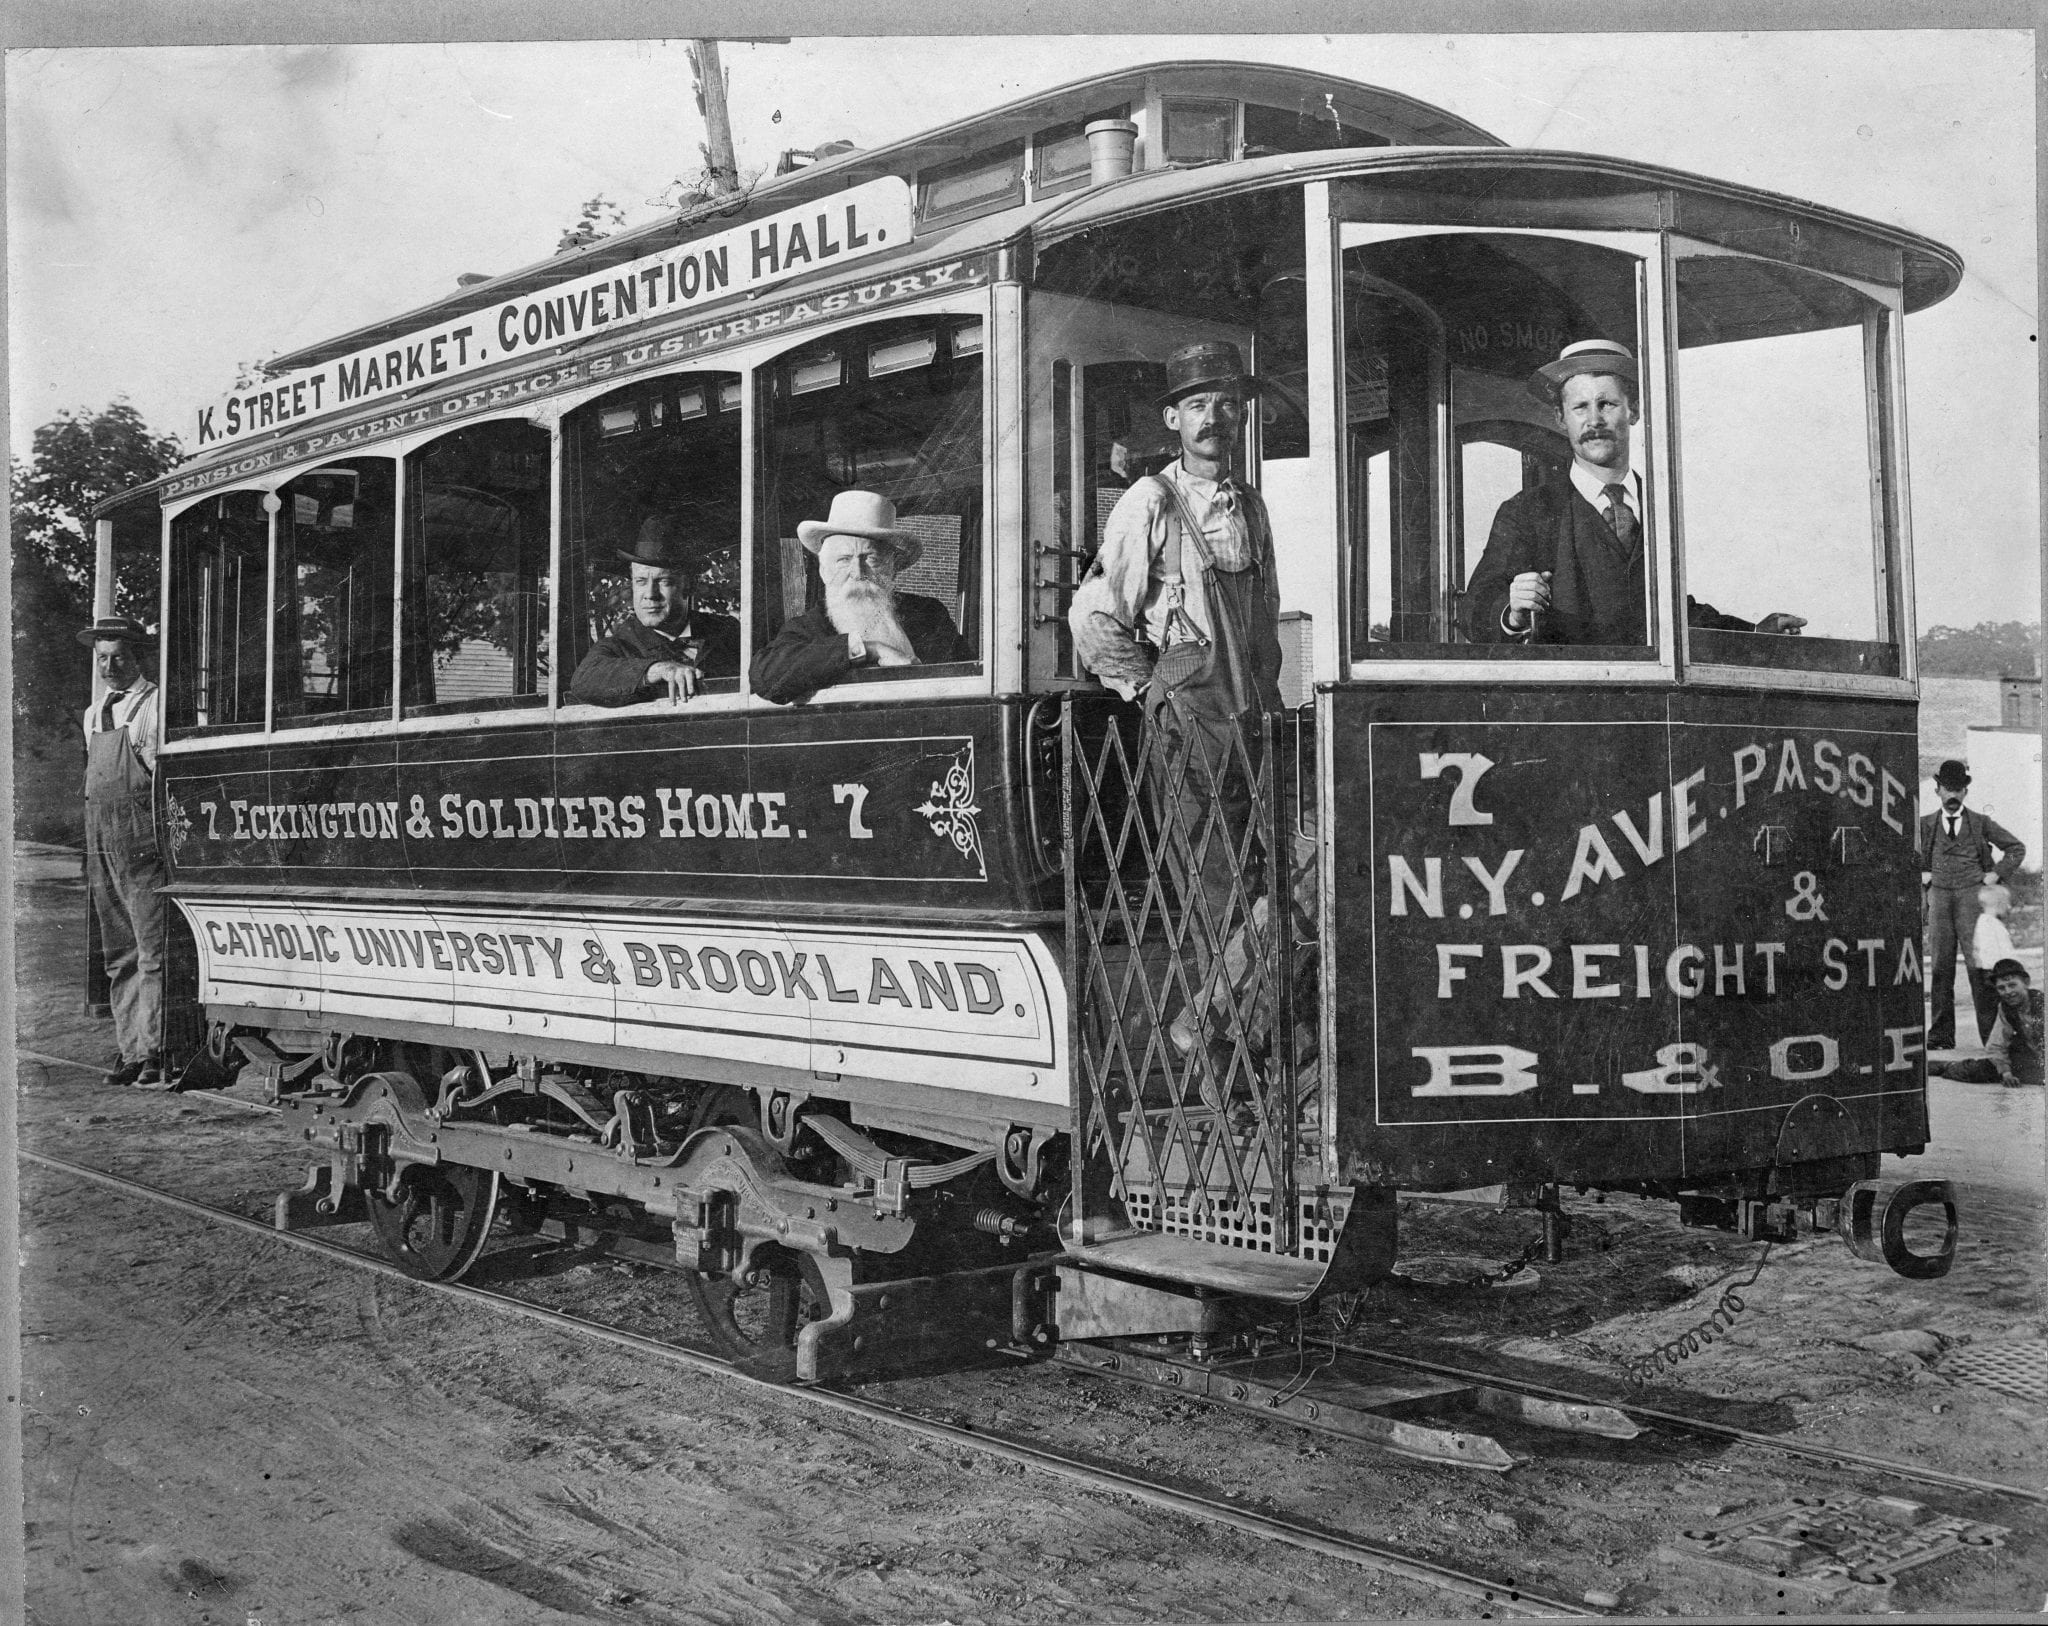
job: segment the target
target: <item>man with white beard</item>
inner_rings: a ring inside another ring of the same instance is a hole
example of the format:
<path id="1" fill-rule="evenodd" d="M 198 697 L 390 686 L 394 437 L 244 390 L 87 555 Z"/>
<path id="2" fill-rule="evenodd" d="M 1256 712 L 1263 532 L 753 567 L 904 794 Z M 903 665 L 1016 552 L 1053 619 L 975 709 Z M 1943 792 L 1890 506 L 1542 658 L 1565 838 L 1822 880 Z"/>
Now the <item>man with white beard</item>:
<path id="1" fill-rule="evenodd" d="M 825 600 L 786 622 L 771 643 L 755 653 L 750 670 L 753 691 L 777 703 L 797 703 L 865 668 L 937 664 L 975 659 L 944 606 L 936 600 L 895 590 L 896 576 L 919 559 L 923 546 L 915 533 L 898 526 L 893 501 L 875 492 L 848 489 L 835 495 L 826 521 L 803 521 L 797 526 L 799 541 L 816 556 Z"/>

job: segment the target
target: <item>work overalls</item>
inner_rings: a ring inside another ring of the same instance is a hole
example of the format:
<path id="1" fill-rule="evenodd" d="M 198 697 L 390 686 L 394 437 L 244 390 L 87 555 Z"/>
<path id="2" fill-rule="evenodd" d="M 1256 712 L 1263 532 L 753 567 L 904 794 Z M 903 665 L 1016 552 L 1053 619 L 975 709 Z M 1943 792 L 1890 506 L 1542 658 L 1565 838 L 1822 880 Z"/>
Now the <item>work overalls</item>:
<path id="1" fill-rule="evenodd" d="M 1171 481 L 1160 480 L 1170 500 L 1161 566 L 1169 632 L 1181 635 L 1159 655 L 1146 692 L 1146 708 L 1156 734 L 1147 777 L 1169 876 L 1182 909 L 1192 916 L 1184 940 L 1190 996 L 1172 1031 L 1177 1048 L 1224 1039 L 1233 1018 L 1249 1027 L 1254 1044 L 1265 1042 L 1272 1013 L 1242 1007 L 1257 946 L 1247 928 L 1264 931 L 1269 909 L 1259 847 L 1246 848 L 1258 771 L 1266 748 L 1259 715 L 1281 709 L 1278 631 L 1268 587 L 1273 541 L 1261 507 L 1249 500 L 1242 511 L 1256 533 L 1253 564 L 1231 571 L 1217 565 L 1194 518 Z M 1206 637 L 1184 613 L 1183 552 L 1193 553 L 1212 627 Z"/>
<path id="2" fill-rule="evenodd" d="M 114 726 L 87 734 L 86 803 L 87 879 L 92 903 L 98 919 L 117 1041 L 124 1064 L 154 1059 L 161 1050 L 166 931 L 165 901 L 157 890 L 167 882 L 152 819 L 152 774 L 135 749 L 128 730 L 142 706 L 156 704 L 155 687 L 141 685 L 114 709 Z"/>

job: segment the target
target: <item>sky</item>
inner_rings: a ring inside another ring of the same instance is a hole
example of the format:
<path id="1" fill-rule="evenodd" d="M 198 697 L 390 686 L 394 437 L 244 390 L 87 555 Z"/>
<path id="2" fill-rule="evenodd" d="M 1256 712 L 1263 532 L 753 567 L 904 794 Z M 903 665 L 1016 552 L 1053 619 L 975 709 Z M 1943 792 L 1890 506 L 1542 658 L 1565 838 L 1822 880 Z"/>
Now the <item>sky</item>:
<path id="1" fill-rule="evenodd" d="M 15 49 L 6 58 L 11 450 L 23 457 L 36 424 L 127 396 L 156 429 L 192 439 L 193 414 L 228 388 L 239 368 L 450 293 L 463 272 L 499 273 L 546 258 L 587 198 L 609 197 L 635 225 L 663 214 L 663 193 L 699 169 L 701 130 L 682 41 Z M 2026 32 L 1913 30 L 1825 33 L 840 38 L 723 46 L 741 171 L 771 168 L 779 152 L 843 138 L 870 147 L 1019 96 L 1129 63 L 1205 57 L 1277 61 L 1355 77 L 1447 108 L 1517 145 L 1623 155 L 1810 199 L 1933 237 L 1962 253 L 1968 273 L 1954 297 L 1907 322 L 1909 418 L 1921 627 L 2038 615 L 2038 376 L 2033 39 Z M 1796 421 L 1773 427 L 1763 405 L 1747 441 L 1795 481 L 1802 445 Z"/>

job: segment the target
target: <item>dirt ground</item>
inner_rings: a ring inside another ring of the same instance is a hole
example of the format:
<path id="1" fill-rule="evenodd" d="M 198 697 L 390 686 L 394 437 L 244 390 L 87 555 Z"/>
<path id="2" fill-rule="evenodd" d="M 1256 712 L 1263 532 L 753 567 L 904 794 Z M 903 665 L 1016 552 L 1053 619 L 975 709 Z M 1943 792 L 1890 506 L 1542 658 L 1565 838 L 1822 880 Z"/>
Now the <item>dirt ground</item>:
<path id="1" fill-rule="evenodd" d="M 621 1622 L 1314 1620 L 1472 1615 L 1470 1601 L 824 1411 L 799 1394 L 676 1369 L 453 1303 L 26 1164 L 22 1170 L 29 1604 L 37 1625 Z M 2048 1591 L 2048 1508 L 1818 1469 L 1769 1452 L 1659 1432 L 1628 1445 L 1486 1424 L 1523 1461 L 1505 1477 L 1434 1468 L 1158 1393 L 1033 1365 L 880 1386 L 869 1392 L 956 1422 L 1015 1433 L 1568 1598 L 1593 1587 L 1640 1615 L 1804 1612 L 1814 1605 L 1659 1555 L 1675 1531 L 1800 1496 L 1860 1489 L 2009 1528 L 2004 1544 L 1911 1570 L 1880 1606 L 1907 1611 L 2039 1610 Z M 1966 1204 L 1962 1255 L 1948 1278 L 1916 1284 L 1856 1261 L 1833 1238 L 1774 1248 L 1731 1335 L 1656 1378 L 1647 1399 L 1747 1428 L 2030 1487 L 2048 1487 L 2048 1406 L 1960 1379 L 1947 1368 L 1963 1351 L 2042 1344 L 2041 1095 L 1942 1083 L 1934 1099 L 1936 1143 L 1913 1172 L 1958 1178 Z M 1378 1287 L 1348 1309 L 1349 1338 L 1624 1397 L 1626 1363 L 1697 1323 L 1762 1252 L 1723 1233 L 1681 1229 L 1667 1204 L 1573 1198 L 1568 1258 L 1519 1290 L 1418 1281 Z M 22 1065 L 22 1143 L 259 1216 L 304 1167 L 270 1121 L 205 1099 L 108 1090 L 86 1072 Z M 674 1276 L 523 1241 L 485 1259 L 479 1282 L 645 1332 L 689 1335 L 691 1317 Z M 78 892 L 60 876 L 25 886 L 17 901 L 20 1044 L 91 1061 L 108 1051 L 104 1028 L 77 1015 Z M 1536 1235 L 1534 1215 L 1417 1200 L 1403 1207 L 1404 1258 L 1512 1259 Z M 1858 1343 L 1903 1329 L 1928 1333 L 1917 1354 Z"/>

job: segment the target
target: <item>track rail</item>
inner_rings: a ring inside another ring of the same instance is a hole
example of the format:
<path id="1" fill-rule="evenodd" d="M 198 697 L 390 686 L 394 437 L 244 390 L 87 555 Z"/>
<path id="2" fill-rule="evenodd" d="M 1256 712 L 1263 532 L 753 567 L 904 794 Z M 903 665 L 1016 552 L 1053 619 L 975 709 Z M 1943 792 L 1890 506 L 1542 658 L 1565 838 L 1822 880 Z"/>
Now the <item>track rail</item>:
<path id="1" fill-rule="evenodd" d="M 1785 1440 L 1780 1437 L 1713 1422 L 1627 1400 L 1603 1401 L 1579 1392 L 1418 1357 L 1396 1354 L 1352 1341 L 1336 1345 L 1341 1350 L 1384 1363 L 1457 1380 L 1483 1383 L 1542 1399 L 1577 1404 L 1609 1404 L 1629 1416 L 1699 1436 L 1738 1442 L 1830 1465 L 1849 1466 L 1952 1489 L 2003 1496 L 2048 1505 L 2048 1491 L 1971 1477 L 1832 1447 Z"/>
<path id="2" fill-rule="evenodd" d="M 21 1160 L 219 1225 L 500 1314 L 675 1365 L 718 1375 L 777 1397 L 868 1420 L 934 1443 L 966 1448 L 1091 1487 L 1462 1596 L 1509 1614 L 1537 1617 L 1581 1617 L 1606 1613 L 1581 1602 L 1566 1601 L 1443 1565 L 1391 1546 L 1331 1532 L 1313 1525 L 1179 1489 L 1122 1469 L 1108 1468 L 1035 1445 L 969 1427 L 939 1422 L 902 1407 L 825 1388 L 794 1388 L 753 1377 L 717 1355 L 650 1338 L 461 1283 L 426 1283 L 379 1259 L 318 1239 L 274 1229 L 267 1224 L 68 1160 L 23 1149 Z"/>

